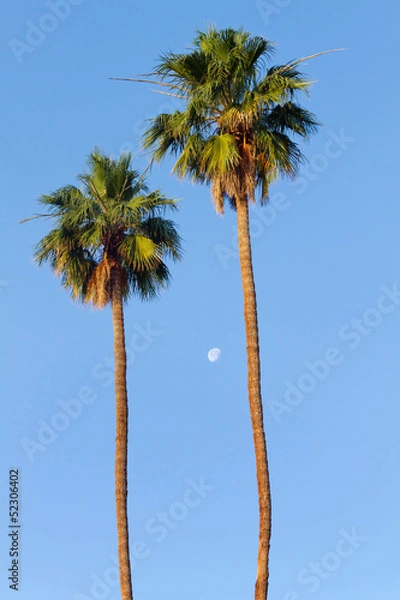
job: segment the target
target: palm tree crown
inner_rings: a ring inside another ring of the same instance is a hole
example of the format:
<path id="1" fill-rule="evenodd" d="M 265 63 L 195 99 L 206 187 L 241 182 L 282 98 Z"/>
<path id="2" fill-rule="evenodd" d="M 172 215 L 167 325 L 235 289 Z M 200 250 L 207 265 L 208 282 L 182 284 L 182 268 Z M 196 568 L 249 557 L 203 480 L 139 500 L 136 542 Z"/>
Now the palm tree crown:
<path id="1" fill-rule="evenodd" d="M 133 293 L 144 299 L 155 296 L 159 290 L 169 283 L 169 271 L 164 259 L 170 257 L 175 260 L 181 257 L 180 239 L 174 223 L 162 216 L 166 209 L 176 209 L 176 201 L 167 198 L 158 191 L 150 192 L 138 172 L 131 168 L 131 153 L 122 154 L 117 161 L 95 149 L 88 158 L 88 172 L 78 176 L 82 189 L 71 185 L 64 187 L 49 195 L 43 195 L 38 201 L 48 209 L 47 215 L 56 219 L 56 226 L 36 245 L 35 258 L 39 265 L 47 261 L 56 274 L 61 275 L 63 286 L 69 289 L 74 298 L 101 308 L 110 303 L 112 294 L 112 274 L 117 272 L 121 285 L 122 298 L 126 299 Z"/>
<path id="2" fill-rule="evenodd" d="M 262 203 L 267 199 L 270 183 L 279 175 L 294 176 L 303 157 L 293 137 L 307 138 L 318 126 L 315 116 L 295 102 L 296 93 L 306 91 L 311 83 L 296 68 L 303 59 L 267 69 L 266 62 L 273 52 L 273 44 L 259 36 L 252 37 L 242 30 L 225 29 L 221 31 L 211 28 L 205 33 L 199 32 L 194 41 L 194 50 L 186 54 L 167 53 L 162 56 L 153 75 L 158 77 L 157 84 L 169 88 L 167 92 L 185 101 L 185 110 L 156 116 L 145 134 L 144 146 L 153 150 L 153 158 L 160 161 L 168 152 L 178 157 L 173 170 L 181 177 L 189 176 L 193 180 L 212 184 L 212 194 L 217 212 L 223 212 L 225 199 L 235 208 L 238 197 L 255 201 L 255 191 L 259 190 Z"/>

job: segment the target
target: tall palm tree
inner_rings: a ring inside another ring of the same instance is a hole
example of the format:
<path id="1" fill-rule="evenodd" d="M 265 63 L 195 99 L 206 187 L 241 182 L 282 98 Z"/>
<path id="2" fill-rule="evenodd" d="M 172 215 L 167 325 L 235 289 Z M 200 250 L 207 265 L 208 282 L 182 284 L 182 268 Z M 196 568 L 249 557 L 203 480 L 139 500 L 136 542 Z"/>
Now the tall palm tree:
<path id="1" fill-rule="evenodd" d="M 249 202 L 255 202 L 257 193 L 261 204 L 267 201 L 270 184 L 280 175 L 294 177 L 302 160 L 302 153 L 293 138 L 306 138 L 316 130 L 318 124 L 313 114 L 301 107 L 296 101 L 297 93 L 306 91 L 311 84 L 296 67 L 303 59 L 278 66 L 265 67 L 273 51 L 273 45 L 265 39 L 240 30 L 210 28 L 204 33 L 199 31 L 190 52 L 181 54 L 167 52 L 161 57 L 151 80 L 145 79 L 162 87 L 161 93 L 174 96 L 182 101 L 183 109 L 167 114 L 160 114 L 153 119 L 144 136 L 144 146 L 152 151 L 153 160 L 161 161 L 168 153 L 177 158 L 173 170 L 180 178 L 187 177 L 196 182 L 209 184 L 217 213 L 223 213 L 225 201 L 237 212 L 239 257 L 244 297 L 244 314 L 247 349 L 248 379 L 248 393 L 255 451 L 259 506 L 259 531 L 258 564 L 255 592 L 255 600 L 265 600 L 268 592 L 270 538 L 271 534 L 271 499 L 266 442 L 264 429 L 260 374 L 260 355 L 256 298 L 249 226 Z"/>
<path id="2" fill-rule="evenodd" d="M 180 238 L 173 222 L 163 217 L 166 209 L 176 209 L 176 202 L 163 196 L 159 191 L 149 192 L 140 174 L 131 168 L 131 153 L 123 154 L 117 161 L 95 149 L 88 158 L 88 171 L 78 177 L 82 189 L 69 185 L 49 195 L 42 196 L 38 201 L 47 208 L 47 214 L 39 216 L 52 217 L 56 225 L 37 245 L 34 258 L 38 264 L 48 263 L 54 272 L 62 277 L 62 285 L 70 290 L 73 298 L 100 308 L 111 305 L 114 336 L 116 417 L 115 485 L 120 581 L 122 600 L 133 600 L 129 547 L 128 513 L 127 509 L 128 405 L 126 374 L 126 354 L 123 304 L 133 293 L 143 299 L 155 297 L 160 289 L 168 285 L 170 274 L 164 258 L 181 259 Z"/>

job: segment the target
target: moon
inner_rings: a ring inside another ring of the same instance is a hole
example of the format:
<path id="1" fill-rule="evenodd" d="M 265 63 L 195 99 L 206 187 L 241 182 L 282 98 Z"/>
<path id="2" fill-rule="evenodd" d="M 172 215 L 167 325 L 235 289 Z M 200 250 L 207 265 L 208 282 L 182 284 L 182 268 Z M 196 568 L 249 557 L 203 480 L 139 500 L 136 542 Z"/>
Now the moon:
<path id="1" fill-rule="evenodd" d="M 207 356 L 208 356 L 208 360 L 213 363 L 219 360 L 219 359 L 221 355 L 221 350 L 218 348 L 213 348 L 211 349 L 210 349 Z"/>

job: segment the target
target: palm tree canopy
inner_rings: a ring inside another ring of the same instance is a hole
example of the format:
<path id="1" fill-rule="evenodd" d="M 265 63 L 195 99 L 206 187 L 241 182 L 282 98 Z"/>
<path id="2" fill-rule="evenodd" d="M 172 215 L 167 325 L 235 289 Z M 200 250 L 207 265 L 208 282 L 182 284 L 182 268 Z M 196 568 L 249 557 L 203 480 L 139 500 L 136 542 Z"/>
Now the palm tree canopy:
<path id="1" fill-rule="evenodd" d="M 170 274 L 165 259 L 179 260 L 181 256 L 181 241 L 174 223 L 163 216 L 167 209 L 176 210 L 176 201 L 167 198 L 158 191 L 150 192 L 140 174 L 131 168 L 131 153 L 125 153 L 117 160 L 105 155 L 96 148 L 88 157 L 88 171 L 78 177 L 81 187 L 68 185 L 48 195 L 41 196 L 39 202 L 47 208 L 47 214 L 39 216 L 54 218 L 57 225 L 36 245 L 34 257 L 39 265 L 47 262 L 55 273 L 62 277 L 63 286 L 70 290 L 73 298 L 102 308 L 111 301 L 112 272 L 117 272 L 121 282 L 123 298 L 127 299 L 133 292 L 143 299 L 155 297 L 160 289 L 168 285 Z"/>
<path id="2" fill-rule="evenodd" d="M 279 66 L 266 67 L 274 49 L 273 44 L 260 36 L 253 36 L 242 30 L 209 28 L 206 33 L 198 32 L 191 52 L 182 54 L 169 52 L 162 55 L 153 75 L 157 80 L 152 82 L 169 89 L 167 93 L 184 101 L 184 109 L 158 115 L 151 123 L 144 136 L 144 147 L 152 150 L 154 160 L 160 160 L 170 153 L 178 158 L 173 168 L 178 176 L 212 184 L 212 195 L 218 212 L 222 212 L 227 199 L 234 208 L 239 197 L 255 202 L 255 191 L 259 189 L 261 202 L 267 200 L 270 183 L 279 175 L 294 177 L 304 157 L 294 139 L 298 137 L 307 139 L 319 125 L 314 115 L 295 102 L 298 93 L 307 91 L 311 83 L 297 68 L 302 59 Z"/>

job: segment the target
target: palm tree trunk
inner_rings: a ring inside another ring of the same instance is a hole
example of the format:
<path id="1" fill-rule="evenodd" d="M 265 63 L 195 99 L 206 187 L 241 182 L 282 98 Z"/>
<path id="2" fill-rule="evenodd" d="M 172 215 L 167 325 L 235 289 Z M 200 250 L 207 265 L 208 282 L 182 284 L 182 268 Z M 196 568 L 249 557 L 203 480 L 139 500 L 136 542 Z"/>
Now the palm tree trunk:
<path id="1" fill-rule="evenodd" d="M 268 592 L 269 562 L 269 552 L 271 532 L 271 500 L 266 442 L 264 428 L 261 389 L 260 358 L 256 296 L 252 262 L 248 202 L 246 198 L 237 202 L 238 236 L 239 255 L 244 299 L 244 313 L 246 336 L 248 372 L 248 393 L 255 451 L 259 506 L 259 536 L 257 578 L 255 588 L 255 600 L 266 600 Z"/>
<path id="2" fill-rule="evenodd" d="M 130 556 L 129 551 L 129 538 L 127 504 L 127 496 L 128 492 L 127 479 L 128 422 L 128 402 L 126 380 L 126 356 L 124 322 L 123 303 L 121 289 L 120 275 L 117 269 L 113 267 L 112 282 L 112 313 L 114 336 L 115 375 L 116 417 L 116 441 L 115 474 L 116 513 L 117 519 L 118 549 L 121 595 L 122 600 L 133 600 L 132 590 Z"/>

